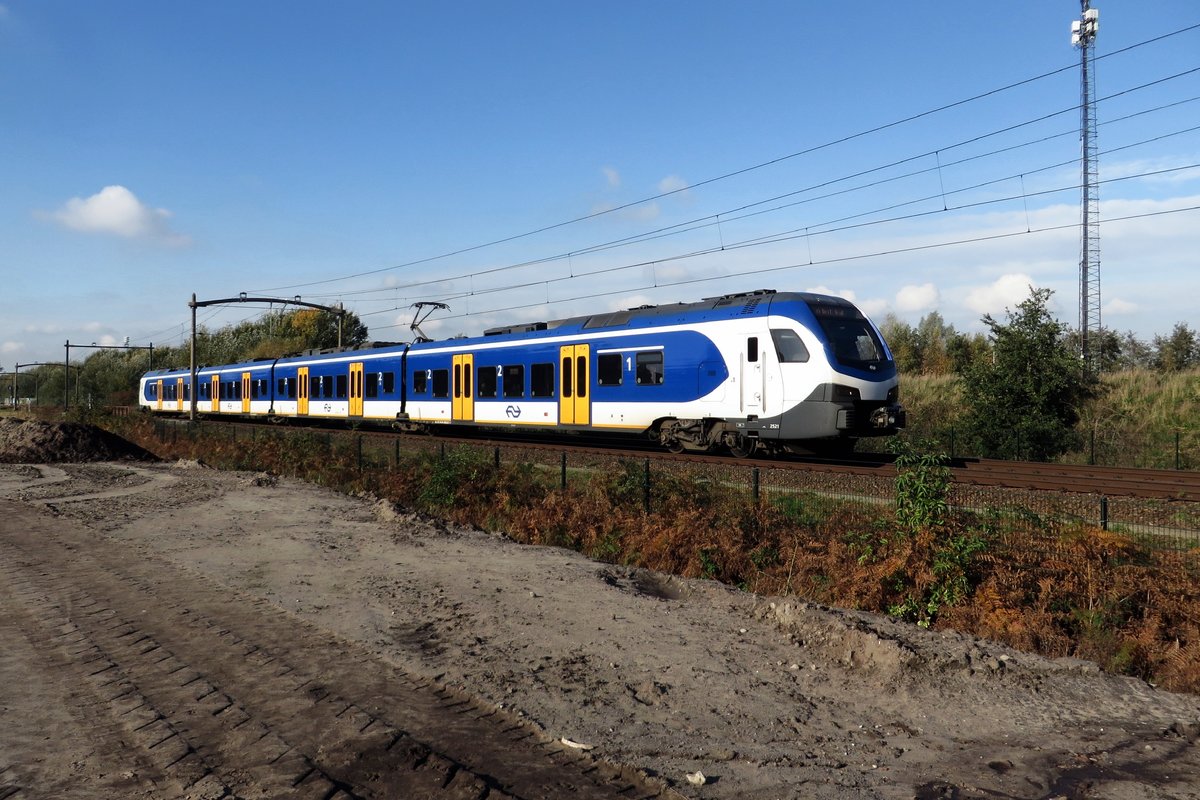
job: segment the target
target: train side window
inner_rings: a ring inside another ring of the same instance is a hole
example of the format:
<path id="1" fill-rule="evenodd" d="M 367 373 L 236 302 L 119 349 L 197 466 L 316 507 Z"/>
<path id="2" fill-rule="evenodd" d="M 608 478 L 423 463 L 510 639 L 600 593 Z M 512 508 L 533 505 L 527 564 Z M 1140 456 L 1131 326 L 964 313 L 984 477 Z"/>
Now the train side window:
<path id="1" fill-rule="evenodd" d="M 636 354 L 636 382 L 640 385 L 659 385 L 663 383 L 664 376 L 663 355 L 662 351 L 644 351 Z"/>
<path id="2" fill-rule="evenodd" d="M 536 363 L 531 365 L 531 397 L 552 397 L 554 393 L 554 367 L 552 363 Z"/>
<path id="3" fill-rule="evenodd" d="M 286 397 L 286 378 L 281 377 L 277 379 L 277 394 L 281 397 Z"/>
<path id="4" fill-rule="evenodd" d="M 389 395 L 393 393 L 395 389 L 395 373 L 391 372 L 381 372 L 380 376 L 382 384 L 382 391 L 385 395 Z"/>
<path id="5" fill-rule="evenodd" d="M 322 396 L 325 398 L 333 398 L 333 376 L 327 376 L 322 376 L 321 380 L 322 384 Z"/>
<path id="6" fill-rule="evenodd" d="M 620 354 L 600 354 L 598 358 L 598 365 L 597 384 L 602 385 L 621 385 L 623 377 L 622 358 Z"/>
<path id="7" fill-rule="evenodd" d="M 524 374 L 525 372 L 524 365 L 506 365 L 503 369 L 503 392 L 505 398 L 524 398 Z"/>
<path id="8" fill-rule="evenodd" d="M 309 397 L 315 399 L 320 397 L 320 392 L 321 380 L 319 376 L 314 375 L 310 375 L 309 380 Z"/>
<path id="9" fill-rule="evenodd" d="M 344 399 L 347 395 L 347 376 L 343 374 L 336 375 L 336 397 L 339 399 Z"/>
<path id="10" fill-rule="evenodd" d="M 378 395 L 379 379 L 379 373 L 365 373 L 365 398 L 376 398 Z"/>
<path id="11" fill-rule="evenodd" d="M 445 369 L 432 370 L 432 395 L 436 398 L 445 398 L 449 397 L 449 371 Z"/>
<path id="12" fill-rule="evenodd" d="M 254 380 L 250 382 L 251 388 L 251 395 L 252 399 L 258 399 L 260 396 L 259 380 Z"/>
<path id="13" fill-rule="evenodd" d="M 758 337 L 749 337 L 747 340 L 747 361 L 751 363 L 759 361 Z"/>
<path id="14" fill-rule="evenodd" d="M 495 398 L 497 394 L 497 374 L 501 368 L 494 366 L 480 366 L 478 369 L 477 386 L 478 396 L 481 398 Z"/>
<path id="15" fill-rule="evenodd" d="M 783 363 L 804 363 L 809 360 L 810 355 L 802 340 L 795 331 L 788 329 L 772 329 L 771 334 L 779 361 Z"/>
<path id="16" fill-rule="evenodd" d="M 427 390 L 427 383 L 428 375 L 426 371 L 422 370 L 418 370 L 413 373 L 412 387 L 414 394 L 424 394 Z"/>

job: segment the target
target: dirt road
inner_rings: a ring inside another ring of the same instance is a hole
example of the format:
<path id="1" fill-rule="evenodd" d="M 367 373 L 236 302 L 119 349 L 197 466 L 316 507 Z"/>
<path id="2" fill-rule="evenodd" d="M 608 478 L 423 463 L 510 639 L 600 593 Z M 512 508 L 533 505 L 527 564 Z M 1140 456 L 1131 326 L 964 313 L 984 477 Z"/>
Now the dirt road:
<path id="1" fill-rule="evenodd" d="M 1104 675 L 1086 662 L 1050 661 L 960 636 L 932 633 L 867 615 L 748 595 L 716 585 L 591 562 L 571 552 L 517 545 L 496 534 L 451 528 L 397 512 L 388 505 L 262 475 L 224 474 L 192 466 L 100 465 L 0 466 L 0 797 L 531 797 L 870 798 L 1200 798 L 1200 699 Z"/>

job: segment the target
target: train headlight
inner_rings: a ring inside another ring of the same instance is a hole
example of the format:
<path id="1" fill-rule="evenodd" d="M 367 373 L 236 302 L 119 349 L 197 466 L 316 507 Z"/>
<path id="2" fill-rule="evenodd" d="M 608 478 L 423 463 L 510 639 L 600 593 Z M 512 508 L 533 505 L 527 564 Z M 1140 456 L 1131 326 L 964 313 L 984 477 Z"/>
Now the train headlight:
<path id="1" fill-rule="evenodd" d="M 833 384 L 832 400 L 836 402 L 853 402 L 860 400 L 860 391 L 856 388 L 837 384 Z"/>

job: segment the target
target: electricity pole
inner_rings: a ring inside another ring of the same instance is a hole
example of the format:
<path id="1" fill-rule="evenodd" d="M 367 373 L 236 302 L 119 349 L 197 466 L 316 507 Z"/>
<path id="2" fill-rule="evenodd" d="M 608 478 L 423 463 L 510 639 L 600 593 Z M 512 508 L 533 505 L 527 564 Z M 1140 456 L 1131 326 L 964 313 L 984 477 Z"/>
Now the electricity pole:
<path id="1" fill-rule="evenodd" d="M 1079 309 L 1080 356 L 1088 372 L 1095 374 L 1100 371 L 1100 353 L 1102 344 L 1099 235 L 1098 168 L 1095 109 L 1095 66 L 1094 43 L 1098 28 L 1098 10 L 1090 8 L 1090 0 L 1081 0 L 1081 18 L 1072 22 L 1072 44 L 1080 49 L 1081 55 L 1081 233 Z"/>

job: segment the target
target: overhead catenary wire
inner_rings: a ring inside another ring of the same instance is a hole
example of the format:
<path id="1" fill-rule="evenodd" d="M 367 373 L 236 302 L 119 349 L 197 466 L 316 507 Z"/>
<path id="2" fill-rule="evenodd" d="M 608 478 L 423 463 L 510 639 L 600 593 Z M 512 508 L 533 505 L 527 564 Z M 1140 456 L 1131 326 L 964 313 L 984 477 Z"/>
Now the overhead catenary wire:
<path id="1" fill-rule="evenodd" d="M 861 224 L 831 229 L 828 226 L 901 208 L 934 199 L 934 194 L 919 197 L 853 214 L 804 225 L 738 242 L 727 242 L 722 238 L 719 247 L 688 251 L 615 266 L 596 271 L 578 273 L 572 268 L 569 278 L 555 278 L 555 282 L 604 274 L 711 254 L 721 251 L 743 249 L 747 247 L 781 242 L 796 238 L 797 233 L 803 229 L 805 237 L 825 234 L 865 226 Z M 1015 180 L 1023 180 L 1026 176 L 1059 168 L 1076 163 L 1075 158 L 949 190 L 940 189 L 941 196 L 960 194 L 993 185 Z M 445 276 L 435 279 L 417 281 L 381 290 L 368 290 L 373 293 L 401 291 L 418 287 L 452 283 L 467 276 Z M 989 200 L 982 204 L 992 204 L 1067 191 L 1078 191 L 1079 183 L 1031 193 L 1023 189 L 1021 194 Z M 1108 155 L 1169 137 L 1200 130 L 1200 125 L 1102 151 L 1101 155 Z M 957 211 L 980 204 L 962 204 L 919 214 L 885 219 L 866 224 L 882 224 L 945 212 Z M 523 284 L 511 284 L 495 289 L 470 291 L 466 296 L 541 285 L 545 280 L 539 279 Z M 893 178 L 889 178 L 840 191 L 833 194 L 873 187 Z M 514 268 L 507 266 L 470 273 L 474 277 Z M 1111 180 L 1124 180 L 1134 177 L 1146 177 L 1154 173 L 1144 173 Z M 758 211 L 739 217 L 730 217 L 733 221 L 766 212 Z M 369 312 L 360 316 L 368 316 L 381 312 Z"/>
<path id="2" fill-rule="evenodd" d="M 1076 128 L 948 162 L 895 175 L 843 189 L 748 213 L 741 213 L 760 206 L 838 184 L 855 178 L 877 173 L 967 145 L 1078 110 L 1077 105 L 913 155 L 763 199 L 634 235 L 569 251 L 494 267 L 424 280 L 409 281 L 394 286 L 342 291 L 325 295 L 318 292 L 315 297 L 345 297 L 389 294 L 394 291 L 460 280 L 469 280 L 506 271 L 555 262 L 691 232 L 714 226 L 718 218 L 732 222 L 883 185 L 923 174 L 950 168 L 1066 136 L 1078 136 Z M 1113 124 L 1200 100 L 1200 95 L 1134 112 L 1102 124 Z M 1199 72 L 1197 67 L 1107 95 L 1102 101 L 1109 100 L 1174 79 Z M 1075 158 L 1044 167 L 1025 169 L 1021 174 L 1026 176 L 1077 162 Z M 1017 178 L 1015 174 L 991 181 L 992 183 Z M 1125 148 L 1114 148 L 1100 154 L 1105 155 Z M 1141 142 L 1158 141 L 1163 136 Z M 1170 135 L 1194 130 L 1188 129 Z"/>
<path id="3" fill-rule="evenodd" d="M 516 241 L 624 210 L 755 171 L 894 128 L 1075 69 L 1076 65 L 1072 64 L 911 115 L 752 165 L 616 206 L 478 244 L 466 246 L 439 254 L 392 265 L 335 277 L 255 290 L 264 292 L 290 290 L 350 280 L 441 260 Z M 1101 60 L 1123 54 L 1200 28 L 1200 22 L 1116 50 L 1095 58 Z"/>
<path id="4" fill-rule="evenodd" d="M 760 275 L 826 265 L 977 243 L 1072 229 L 1077 228 L 1077 222 L 1034 229 L 972 237 L 963 239 L 910 246 L 830 258 L 806 263 L 798 263 L 741 271 L 741 275 Z M 689 285 L 723 279 L 727 276 L 705 276 L 660 283 L 655 286 L 645 286 L 590 293 L 573 298 L 577 300 L 588 300 L 624 294 L 632 291 Z M 1110 218 L 1105 222 L 1114 223 L 1191 212 L 1200 212 L 1200 204 L 1178 208 Z M 481 313 L 493 314 L 539 307 L 546 303 L 539 302 L 519 304 L 470 314 L 455 314 L 442 317 L 442 321 L 466 318 Z M 378 326 L 379 329 L 400 328 L 401 324 Z"/>

